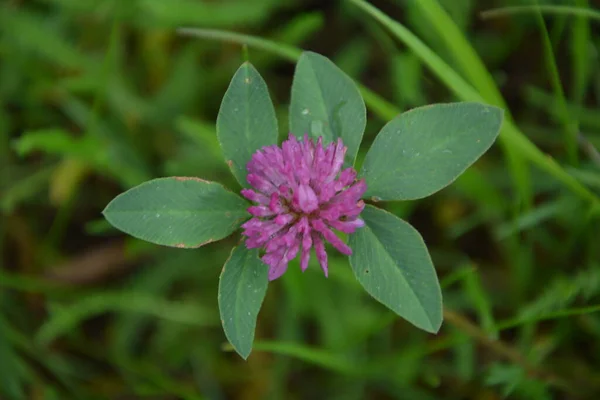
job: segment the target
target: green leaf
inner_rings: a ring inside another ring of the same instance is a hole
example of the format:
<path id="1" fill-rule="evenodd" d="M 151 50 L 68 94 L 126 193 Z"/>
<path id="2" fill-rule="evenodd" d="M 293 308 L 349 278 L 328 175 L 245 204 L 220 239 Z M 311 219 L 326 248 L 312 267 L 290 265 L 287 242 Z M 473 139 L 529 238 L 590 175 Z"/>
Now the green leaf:
<path id="1" fill-rule="evenodd" d="M 107 220 L 115 227 L 135 237 L 157 244 L 185 248 L 194 248 L 224 238 L 233 232 L 248 215 L 246 211 L 247 203 L 237 195 L 226 190 L 222 185 L 190 177 L 171 177 L 151 180 L 133 188 L 113 199 L 103 212 Z"/>
<path id="2" fill-rule="evenodd" d="M 268 282 L 268 268 L 258 257 L 258 249 L 248 249 L 242 244 L 234 249 L 224 267 L 220 277 L 218 295 L 218 301 L 223 328 L 227 338 L 236 351 L 245 359 L 249 356 L 252 346 L 257 317 L 267 290 Z"/>
<path id="3" fill-rule="evenodd" d="M 349 244 L 353 251 L 350 261 L 355 276 L 370 295 L 399 315 L 421 329 L 434 333 L 438 331 L 442 322 L 442 298 L 440 286 L 429 254 L 421 236 L 410 224 L 387 212 L 372 206 L 367 206 L 361 216 L 367 224 L 349 237 Z"/>
<path id="4" fill-rule="evenodd" d="M 497 107 L 471 102 L 439 104 L 417 108 L 400 115 L 384 126 L 367 153 L 361 174 L 366 180 L 368 187 L 365 197 L 373 197 L 379 200 L 409 200 L 422 198 L 433 194 L 451 183 L 483 154 L 492 144 L 498 135 L 503 117 L 503 111 Z"/>
<path id="5" fill-rule="evenodd" d="M 241 66 L 233 77 L 229 87 L 224 96 L 217 119 L 217 133 L 220 144 L 228 164 L 239 183 L 245 187 L 249 186 L 246 180 L 247 171 L 246 166 L 252 156 L 257 150 L 265 146 L 277 144 L 278 132 L 277 122 L 273 105 L 269 96 L 267 85 L 258 72 L 250 63 L 246 62 Z"/>
<path id="6" fill-rule="evenodd" d="M 340 137 L 348 148 L 346 161 L 352 164 L 358 151 L 366 124 L 366 110 L 364 102 L 357 87 L 351 78 L 325 57 L 312 52 L 303 52 L 297 64 L 292 86 L 290 110 L 290 131 L 298 137 L 307 134 L 315 139 L 322 135 L 324 144 L 331 142 Z"/>

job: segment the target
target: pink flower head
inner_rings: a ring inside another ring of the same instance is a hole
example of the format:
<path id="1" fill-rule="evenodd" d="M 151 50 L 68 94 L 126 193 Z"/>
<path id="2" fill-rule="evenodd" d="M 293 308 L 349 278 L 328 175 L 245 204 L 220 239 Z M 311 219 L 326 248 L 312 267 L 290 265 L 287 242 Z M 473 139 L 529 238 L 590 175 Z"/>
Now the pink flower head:
<path id="1" fill-rule="evenodd" d="M 254 154 L 247 166 L 247 180 L 254 189 L 242 189 L 242 195 L 257 204 L 247 209 L 254 217 L 243 225 L 243 235 L 247 236 L 246 244 L 247 248 L 265 248 L 266 254 L 261 258 L 269 267 L 269 280 L 277 279 L 286 271 L 288 264 L 299 252 L 302 271 L 308 267 L 311 247 L 315 248 L 317 258 L 326 276 L 329 272 L 324 240 L 328 241 L 343 254 L 350 255 L 352 251 L 331 229 L 351 234 L 365 223 L 358 217 L 364 208 L 364 202 L 360 200 L 367 188 L 364 179 L 356 181 L 356 171 L 352 168 L 342 169 L 346 148 L 340 139 L 324 148 L 320 136 L 316 144 L 306 134 L 302 140 L 297 140 L 291 133 L 289 139 L 283 142 L 281 148 L 275 145 L 265 147 Z"/>

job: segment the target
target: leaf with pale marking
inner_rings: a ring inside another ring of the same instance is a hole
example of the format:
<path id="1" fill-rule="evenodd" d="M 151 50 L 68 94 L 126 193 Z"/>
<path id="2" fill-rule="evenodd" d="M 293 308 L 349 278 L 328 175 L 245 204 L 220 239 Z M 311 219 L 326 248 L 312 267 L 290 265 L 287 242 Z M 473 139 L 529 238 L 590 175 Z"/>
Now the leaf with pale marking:
<path id="1" fill-rule="evenodd" d="M 350 235 L 349 244 L 353 251 L 350 261 L 355 276 L 370 295 L 405 319 L 421 329 L 434 333 L 438 331 L 442 322 L 442 299 L 440 286 L 429 254 L 421 236 L 411 225 L 392 214 L 372 206 L 366 206 L 361 215 L 366 225 Z"/>
<path id="2" fill-rule="evenodd" d="M 268 282 L 268 268 L 258 257 L 258 249 L 247 249 L 243 243 L 234 249 L 224 267 L 219 281 L 218 300 L 223 329 L 229 341 L 237 352 L 245 359 L 249 356 L 254 338 L 257 317 L 267 290 Z"/>
<path id="3" fill-rule="evenodd" d="M 248 216 L 246 209 L 248 205 L 244 200 L 235 194 L 226 190 L 222 185 L 190 177 L 172 177 L 155 179 L 139 185 L 121 194 L 111 201 L 103 212 L 106 219 L 114 226 L 124 232 L 138 238 L 157 244 L 185 248 L 194 248 L 223 238 L 235 231 Z"/>
<path id="4" fill-rule="evenodd" d="M 324 145 L 341 138 L 347 147 L 346 160 L 349 164 L 353 164 L 361 142 L 366 123 L 366 110 L 364 102 L 354 81 L 326 57 L 312 52 L 303 52 L 297 64 L 292 86 L 290 110 L 289 116 L 290 124 L 290 132 L 299 137 L 305 134 L 315 139 L 322 136 Z"/>
<path id="5" fill-rule="evenodd" d="M 218 139 L 224 155 L 233 174 L 242 186 L 248 187 L 246 166 L 254 153 L 262 147 L 277 144 L 278 134 L 278 127 L 274 108 L 270 98 L 267 86 L 260 74 L 249 62 L 245 62 L 237 71 L 231 81 L 230 85 L 225 94 L 220 107 L 216 126 Z"/>
<path id="6" fill-rule="evenodd" d="M 381 200 L 410 200 L 426 197 L 449 185 L 484 153 L 489 149 L 498 135 L 503 119 L 503 111 L 497 107 L 476 103 L 462 102 L 464 103 L 438 104 L 417 108 L 400 115 L 385 125 L 374 141 L 366 156 L 360 175 L 366 179 L 368 187 L 365 197 L 372 197 Z"/>

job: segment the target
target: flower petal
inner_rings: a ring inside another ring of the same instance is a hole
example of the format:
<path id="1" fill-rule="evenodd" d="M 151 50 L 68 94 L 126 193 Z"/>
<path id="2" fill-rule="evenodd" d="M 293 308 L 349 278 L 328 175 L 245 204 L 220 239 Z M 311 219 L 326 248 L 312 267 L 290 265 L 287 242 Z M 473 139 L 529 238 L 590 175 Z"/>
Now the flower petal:
<path id="1" fill-rule="evenodd" d="M 327 254 L 325 250 L 325 247 L 323 242 L 317 233 L 313 233 L 312 238 L 314 245 L 317 259 L 319 262 L 324 273 L 327 278 L 328 275 L 328 261 Z"/>
<path id="2" fill-rule="evenodd" d="M 312 226 L 317 232 L 322 234 L 324 238 L 332 244 L 337 250 L 346 255 L 351 255 L 352 251 L 335 233 L 328 228 L 322 220 L 317 219 L 310 222 Z"/>

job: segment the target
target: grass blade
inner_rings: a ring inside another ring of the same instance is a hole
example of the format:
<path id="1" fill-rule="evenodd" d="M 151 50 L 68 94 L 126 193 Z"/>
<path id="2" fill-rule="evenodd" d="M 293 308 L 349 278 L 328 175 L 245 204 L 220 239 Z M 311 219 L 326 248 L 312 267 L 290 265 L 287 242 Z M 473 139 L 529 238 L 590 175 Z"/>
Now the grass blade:
<path id="1" fill-rule="evenodd" d="M 591 71 L 589 59 L 589 43 L 591 38 L 590 21 L 582 16 L 576 16 L 573 22 L 570 47 L 572 60 L 572 89 L 570 95 L 575 104 L 580 105 L 582 104 L 590 79 Z M 588 0 L 575 0 L 582 8 L 588 6 Z"/>
<path id="2" fill-rule="evenodd" d="M 362 0 L 349 0 L 389 29 L 392 34 L 414 51 L 431 70 L 437 75 L 439 79 L 463 101 L 487 102 L 484 98 L 455 71 L 410 31 L 399 23 L 393 20 L 376 8 Z M 499 138 L 503 145 L 513 148 L 534 164 L 551 175 L 573 192 L 589 202 L 595 207 L 600 208 L 600 201 L 596 196 L 562 168 L 558 163 L 538 149 L 516 126 L 512 121 L 508 120 L 505 123 Z"/>
<path id="3" fill-rule="evenodd" d="M 143 293 L 104 293 L 90 296 L 82 299 L 74 305 L 51 316 L 39 330 L 36 337 L 37 341 L 43 344 L 47 344 L 59 336 L 66 334 L 71 331 L 83 321 L 96 315 L 108 312 L 131 312 L 148 314 L 171 322 L 187 324 L 191 326 L 212 326 L 217 324 L 217 319 L 213 312 L 195 305 L 169 301 L 144 294 Z"/>
<path id="4" fill-rule="evenodd" d="M 298 344 L 281 342 L 261 341 L 254 344 L 254 351 L 264 351 L 293 357 L 308 363 L 320 366 L 327 369 L 340 373 L 348 375 L 354 375 L 359 372 L 347 358 L 322 350 Z"/>
<path id="5" fill-rule="evenodd" d="M 487 102 L 509 111 L 507 106 L 492 76 L 477 53 L 461 30 L 437 0 L 423 0 L 414 3 L 428 20 L 431 26 L 437 30 L 438 37 L 451 52 L 456 63 L 471 84 L 480 94 L 483 99 Z M 526 165 L 523 154 L 519 153 L 505 141 L 500 141 L 506 156 L 507 161 L 514 185 L 521 198 L 526 209 L 532 204 L 532 192 L 530 172 Z M 506 117 L 510 120 L 510 114 Z"/>
<path id="6" fill-rule="evenodd" d="M 210 29 L 180 28 L 177 32 L 183 35 L 244 45 L 271 53 L 291 62 L 296 62 L 300 57 L 302 50 L 295 47 L 254 36 L 221 30 Z M 388 121 L 401 112 L 399 109 L 364 86 L 357 84 L 366 104 L 371 110 L 376 115 L 383 120 Z"/>
<path id="7" fill-rule="evenodd" d="M 559 102 L 560 120 L 564 127 L 564 137 L 565 147 L 567 151 L 567 157 L 571 164 L 577 164 L 577 140 L 578 124 L 572 120 L 568 111 L 564 92 L 555 58 L 552 44 L 546 24 L 541 13 L 538 8 L 538 12 L 535 14 L 537 23 L 541 31 L 542 37 L 544 55 L 546 67 L 548 71 L 550 80 L 555 96 Z"/>
<path id="8" fill-rule="evenodd" d="M 512 319 L 499 322 L 495 327 L 499 331 L 509 329 L 534 322 L 538 322 L 571 317 L 572 316 L 583 315 L 600 312 L 600 304 L 598 305 L 594 305 L 583 307 L 560 310 L 555 312 L 550 313 L 528 318 L 519 317 Z"/>
<path id="9" fill-rule="evenodd" d="M 600 21 L 600 12 L 593 9 L 580 7 L 555 5 L 540 5 L 538 6 L 520 6 L 504 7 L 485 11 L 480 14 L 481 18 L 485 19 L 489 19 L 509 16 L 521 14 L 527 14 L 539 12 L 543 14 L 566 15 L 576 16 L 593 20 Z"/>

